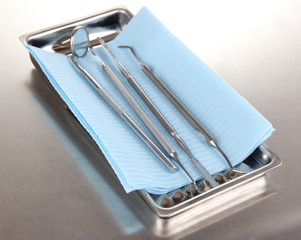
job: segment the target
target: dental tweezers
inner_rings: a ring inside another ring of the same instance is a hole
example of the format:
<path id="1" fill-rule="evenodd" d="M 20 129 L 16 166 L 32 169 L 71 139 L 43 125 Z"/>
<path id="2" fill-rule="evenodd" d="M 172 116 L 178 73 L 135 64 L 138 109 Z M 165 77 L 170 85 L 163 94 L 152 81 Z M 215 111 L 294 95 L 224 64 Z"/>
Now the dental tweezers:
<path id="1" fill-rule="evenodd" d="M 186 174 L 191 180 L 194 185 L 196 186 L 196 182 L 195 181 L 188 171 L 184 166 L 180 160 L 176 151 L 164 136 L 153 122 L 134 98 L 129 92 L 118 78 L 111 69 L 111 68 L 104 63 L 91 48 L 90 49 L 92 53 L 100 64 L 105 72 L 109 78 L 113 83 L 126 100 L 144 123 L 146 126 L 168 154 L 168 155 L 174 159 L 183 170 Z"/>

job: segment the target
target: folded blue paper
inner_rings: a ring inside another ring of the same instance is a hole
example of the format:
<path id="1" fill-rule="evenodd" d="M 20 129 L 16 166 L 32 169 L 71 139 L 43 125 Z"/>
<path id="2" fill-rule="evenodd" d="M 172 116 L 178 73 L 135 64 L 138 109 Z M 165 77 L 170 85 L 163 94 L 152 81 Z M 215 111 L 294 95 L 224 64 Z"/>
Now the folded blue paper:
<path id="1" fill-rule="evenodd" d="M 173 105 L 148 78 L 143 72 L 129 50 L 117 48 L 118 45 L 129 45 L 133 47 L 141 60 L 150 66 L 153 71 L 173 92 L 216 139 L 220 146 L 229 157 L 233 165 L 240 163 L 271 135 L 273 128 L 271 124 L 221 78 L 209 68 L 162 25 L 150 12 L 147 8 L 143 8 L 129 23 L 123 31 L 112 41 L 108 45 L 116 57 L 128 70 L 174 127 L 187 144 L 193 153 L 211 174 L 227 169 L 228 165 L 219 153 L 207 144 L 202 134 L 195 131 Z M 90 134 L 101 149 L 127 192 L 142 188 L 150 193 L 159 194 L 165 193 L 189 183 L 189 179 L 182 170 L 172 173 L 168 172 L 159 160 L 109 106 L 70 61 L 70 57 L 61 54 L 48 52 L 28 45 L 27 48 L 40 65 L 54 87 L 83 126 Z M 119 93 L 107 77 L 89 51 L 86 56 L 78 60 L 100 84 L 126 111 L 147 134 L 154 140 L 148 130 Z M 177 151 L 183 164 L 196 180 L 203 177 L 191 162 L 189 158 L 176 143 L 133 90 L 112 60 L 108 56 L 102 48 L 96 48 L 96 52 L 112 69 L 129 90 L 144 108 Z"/>

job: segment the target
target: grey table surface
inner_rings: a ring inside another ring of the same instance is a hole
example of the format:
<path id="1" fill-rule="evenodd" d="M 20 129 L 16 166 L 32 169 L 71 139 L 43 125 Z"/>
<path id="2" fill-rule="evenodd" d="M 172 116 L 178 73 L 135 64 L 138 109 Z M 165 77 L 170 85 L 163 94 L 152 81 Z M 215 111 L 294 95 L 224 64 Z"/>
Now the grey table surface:
<path id="1" fill-rule="evenodd" d="M 112 1 L 100 4 L 99 1 L 87 1 L 85 5 L 72 6 L 72 2 L 53 1 L 45 5 L 40 1 L 13 1 L 3 0 L 0 9 L 1 36 L 0 41 L 1 52 L 0 125 L 0 239 L 154 239 L 153 227 L 141 214 L 139 207 L 130 201 L 134 194 L 125 194 L 109 166 L 88 136 L 79 128 L 77 123 L 63 107 L 34 70 L 27 53 L 18 38 L 22 34 L 119 5 L 125 5 L 135 14 L 142 5 L 146 5 L 178 36 L 201 58 L 228 82 L 270 121 L 277 130 L 267 142 L 283 161 L 283 166 L 267 174 L 268 181 L 276 193 L 250 206 L 203 227 L 195 226 L 186 233 L 182 231 L 181 238 L 190 239 L 301 239 L 301 187 L 300 183 L 301 121 L 301 7 L 299 1 L 215 1 L 211 3 L 203 1 L 187 4 L 175 1 L 156 3 L 152 1 Z"/>

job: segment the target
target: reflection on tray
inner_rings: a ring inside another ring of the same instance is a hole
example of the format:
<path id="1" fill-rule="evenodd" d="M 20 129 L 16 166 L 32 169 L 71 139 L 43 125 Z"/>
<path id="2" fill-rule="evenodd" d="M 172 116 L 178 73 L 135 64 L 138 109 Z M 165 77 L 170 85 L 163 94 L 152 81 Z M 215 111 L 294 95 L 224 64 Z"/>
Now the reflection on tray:
<path id="1" fill-rule="evenodd" d="M 186 236 L 194 232 L 244 208 L 271 195 L 272 192 L 267 184 L 265 176 L 258 178 L 227 193 L 222 198 L 214 198 L 205 203 L 200 204 L 171 218 L 167 219 L 162 218 L 155 214 L 152 210 L 146 203 L 137 191 L 129 194 L 125 193 L 117 178 L 97 146 L 73 115 L 65 108 L 60 99 L 48 83 L 47 79 L 41 78 L 36 70 L 32 70 L 32 82 L 29 87 L 37 101 L 42 112 L 54 130 L 70 152 L 74 157 L 83 173 L 89 180 L 98 193 L 103 205 L 112 215 L 112 219 L 118 219 L 118 225 L 124 234 L 130 235 L 138 232 L 144 229 L 154 236 L 166 239 L 175 239 Z"/>

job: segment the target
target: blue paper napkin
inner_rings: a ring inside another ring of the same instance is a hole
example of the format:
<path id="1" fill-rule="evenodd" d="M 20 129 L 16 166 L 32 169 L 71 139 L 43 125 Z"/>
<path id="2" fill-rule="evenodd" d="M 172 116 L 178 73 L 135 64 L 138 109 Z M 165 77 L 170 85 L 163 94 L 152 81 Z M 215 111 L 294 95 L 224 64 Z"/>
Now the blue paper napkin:
<path id="1" fill-rule="evenodd" d="M 117 45 L 129 45 L 133 47 L 141 60 L 150 66 L 153 71 L 187 107 L 216 139 L 220 146 L 229 157 L 233 165 L 240 163 L 271 135 L 274 129 L 270 123 L 222 79 L 209 68 L 174 36 L 153 16 L 147 8 L 143 8 L 129 23 L 123 31 L 116 38 L 108 44 L 117 59 L 124 65 L 166 117 L 185 141 L 193 153 L 212 175 L 228 168 L 226 162 L 216 150 L 208 145 L 202 135 L 193 129 L 185 119 L 142 71 L 140 67 L 128 49 L 119 49 Z M 91 135 L 103 152 L 127 192 L 139 189 L 143 189 L 151 193 L 162 194 L 189 183 L 189 179 L 182 170 L 174 173 L 169 173 L 159 160 L 109 106 L 71 62 L 70 57 L 61 54 L 48 52 L 28 45 L 27 48 L 40 65 L 54 87 L 81 123 Z M 154 139 L 141 121 L 112 84 L 96 61 L 92 54 L 88 53 L 85 57 L 78 60 L 91 74 L 126 111 L 150 137 Z M 194 166 L 188 157 L 176 143 L 133 90 L 114 63 L 108 56 L 102 48 L 96 48 L 96 52 L 112 69 L 149 114 L 161 131 L 176 149 L 183 164 L 195 179 L 203 177 Z"/>

